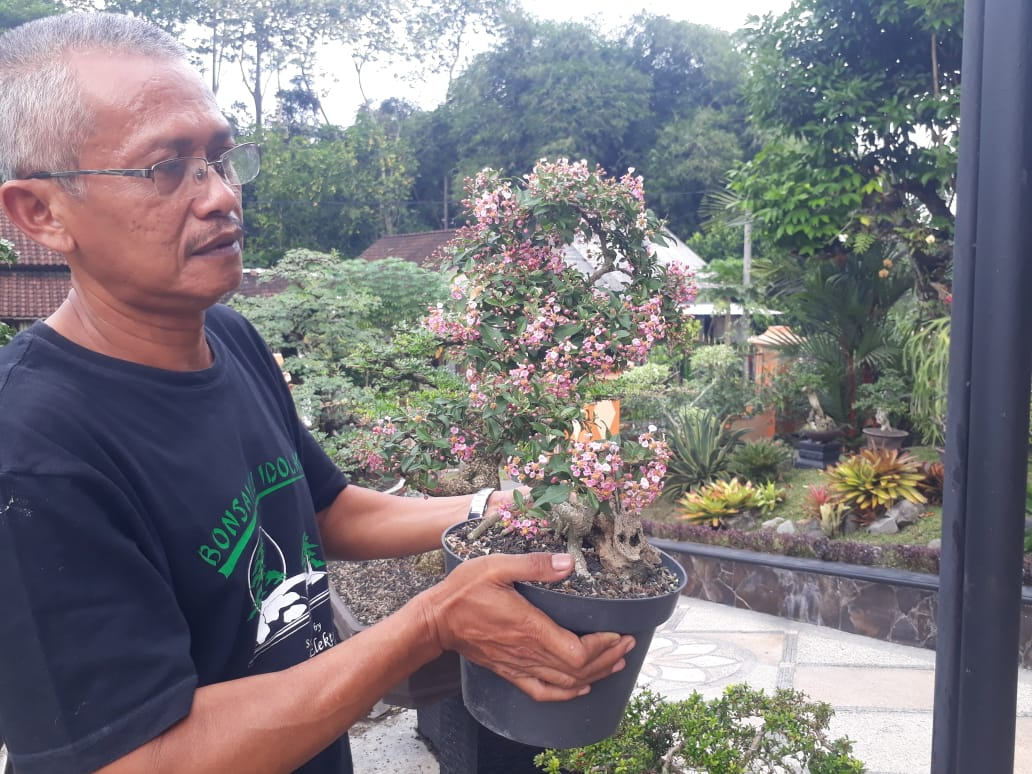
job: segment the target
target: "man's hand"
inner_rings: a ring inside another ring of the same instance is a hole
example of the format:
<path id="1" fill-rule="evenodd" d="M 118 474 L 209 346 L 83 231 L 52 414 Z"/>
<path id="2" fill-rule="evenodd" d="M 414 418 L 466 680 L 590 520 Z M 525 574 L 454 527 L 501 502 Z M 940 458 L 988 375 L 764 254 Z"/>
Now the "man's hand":
<path id="1" fill-rule="evenodd" d="M 537 701 L 558 701 L 571 699 L 588 692 L 592 683 L 622 669 L 625 663 L 623 657 L 634 645 L 634 637 L 608 632 L 578 636 L 559 626 L 515 591 L 513 581 L 557 581 L 567 576 L 572 569 L 572 558 L 564 554 L 528 553 L 523 555 L 494 555 L 465 561 L 434 587 L 415 598 L 412 603 L 421 605 L 431 634 L 443 650 L 454 650 L 473 662 L 490 669 L 512 682 Z"/>

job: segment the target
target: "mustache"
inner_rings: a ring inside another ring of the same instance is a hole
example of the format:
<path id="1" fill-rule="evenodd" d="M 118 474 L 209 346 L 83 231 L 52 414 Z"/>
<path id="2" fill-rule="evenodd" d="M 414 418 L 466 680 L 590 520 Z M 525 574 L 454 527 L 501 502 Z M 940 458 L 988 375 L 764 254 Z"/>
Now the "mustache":
<path id="1" fill-rule="evenodd" d="M 223 239 L 233 233 L 242 244 L 249 232 L 245 227 L 242 219 L 233 212 L 210 220 L 204 232 L 189 238 L 186 244 L 187 254 L 195 252 L 217 240 Z"/>

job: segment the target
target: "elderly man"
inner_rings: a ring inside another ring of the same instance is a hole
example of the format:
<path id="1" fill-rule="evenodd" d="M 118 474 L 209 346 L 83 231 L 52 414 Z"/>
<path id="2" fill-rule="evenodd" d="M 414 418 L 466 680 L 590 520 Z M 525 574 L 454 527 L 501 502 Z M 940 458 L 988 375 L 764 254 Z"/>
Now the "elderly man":
<path id="1" fill-rule="evenodd" d="M 145 22 L 108 14 L 69 14 L 29 23 L 0 37 L 0 198 L 12 222 L 36 241 L 67 256 L 73 288 L 55 314 L 20 334 L 0 352 L 0 730 L 18 772 L 351 771 L 346 731 L 392 685 L 448 648 L 496 671 L 540 700 L 565 700 L 587 692 L 591 683 L 621 668 L 633 640 L 610 633 L 576 637 L 528 605 L 511 587 L 514 580 L 558 580 L 572 569 L 567 555 L 499 556 L 470 561 L 384 621 L 340 644 L 336 640 L 323 561 L 404 555 L 433 549 L 443 529 L 471 510 L 470 496 L 408 500 L 350 486 L 300 423 L 275 362 L 257 333 L 238 315 L 215 302 L 241 280 L 243 235 L 240 190 L 259 174 L 259 148 L 235 143 L 230 126 L 175 41 Z"/>

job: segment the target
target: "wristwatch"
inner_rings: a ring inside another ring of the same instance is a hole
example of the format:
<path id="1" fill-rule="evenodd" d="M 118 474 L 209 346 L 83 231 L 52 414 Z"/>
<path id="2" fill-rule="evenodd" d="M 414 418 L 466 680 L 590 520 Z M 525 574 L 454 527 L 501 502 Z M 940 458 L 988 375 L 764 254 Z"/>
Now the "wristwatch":
<path id="1" fill-rule="evenodd" d="M 497 490 L 494 488 L 483 488 L 475 493 L 471 500 L 467 520 L 481 518 L 484 514 L 489 498 Z"/>

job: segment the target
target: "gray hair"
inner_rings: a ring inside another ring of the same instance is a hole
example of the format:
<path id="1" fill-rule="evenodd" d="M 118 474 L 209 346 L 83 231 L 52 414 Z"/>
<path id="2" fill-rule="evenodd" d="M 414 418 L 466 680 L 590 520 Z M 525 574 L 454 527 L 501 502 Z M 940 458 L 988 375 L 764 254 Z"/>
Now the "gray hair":
<path id="1" fill-rule="evenodd" d="M 9 30 L 0 37 L 0 180 L 9 180 L 39 171 L 54 171 L 76 168 L 82 146 L 92 133 L 96 118 L 83 102 L 81 87 L 69 57 L 71 53 L 104 49 L 162 59 L 186 60 L 186 51 L 176 40 L 160 29 L 141 19 L 109 13 L 68 13 L 38 19 Z M 82 193 L 77 180 L 60 180 L 72 193 Z"/>

